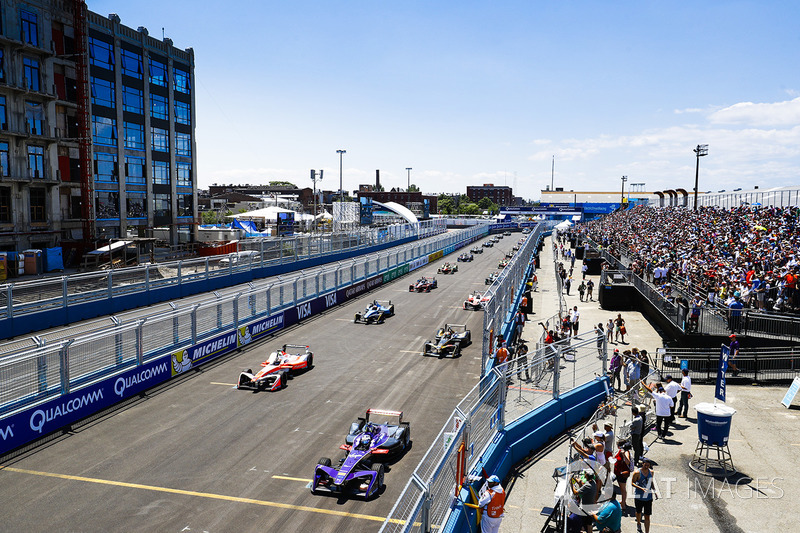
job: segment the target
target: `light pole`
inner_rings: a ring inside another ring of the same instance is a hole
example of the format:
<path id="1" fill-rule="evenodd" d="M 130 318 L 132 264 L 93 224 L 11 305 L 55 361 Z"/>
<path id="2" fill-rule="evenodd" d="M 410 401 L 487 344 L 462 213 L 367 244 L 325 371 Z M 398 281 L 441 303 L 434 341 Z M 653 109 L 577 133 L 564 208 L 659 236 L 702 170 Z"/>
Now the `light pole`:
<path id="1" fill-rule="evenodd" d="M 407 177 L 407 192 L 410 192 L 410 171 L 413 169 L 410 167 L 406 167 L 408 179 Z"/>
<path id="2" fill-rule="evenodd" d="M 704 145 L 699 145 L 693 150 L 696 155 L 696 174 L 694 192 L 694 210 L 696 211 L 698 207 L 699 166 L 699 159 L 700 157 L 708 155 L 708 144 L 702 144 Z"/>
<path id="3" fill-rule="evenodd" d="M 317 173 L 313 168 L 310 172 L 312 183 L 313 181 L 313 212 L 314 218 L 312 222 L 312 228 L 315 232 L 317 223 L 317 205 L 316 186 L 316 182 L 323 180 L 323 170 L 321 170 Z"/>
<path id="4" fill-rule="evenodd" d="M 342 157 L 346 152 L 346 150 L 336 150 L 336 153 L 338 153 L 340 157 L 340 180 L 339 197 L 339 201 L 342 202 L 343 200 L 342 176 Z"/>
<path id="5" fill-rule="evenodd" d="M 627 176 L 622 176 L 621 180 L 622 182 L 621 196 L 620 209 L 622 209 L 624 204 L 624 185 L 627 180 Z"/>

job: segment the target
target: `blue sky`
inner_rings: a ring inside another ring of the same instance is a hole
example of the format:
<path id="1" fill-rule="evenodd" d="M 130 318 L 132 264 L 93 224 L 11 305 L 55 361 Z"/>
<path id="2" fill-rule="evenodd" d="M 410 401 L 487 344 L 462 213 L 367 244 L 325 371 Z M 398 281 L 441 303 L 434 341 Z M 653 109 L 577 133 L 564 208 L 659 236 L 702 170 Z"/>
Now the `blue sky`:
<path id="1" fill-rule="evenodd" d="M 662 2 L 638 1 L 336 1 L 295 0 L 290 2 L 104 1 L 88 1 L 89 10 L 102 14 L 117 13 L 128 27 L 146 26 L 155 38 L 165 33 L 177 47 L 195 49 L 198 179 L 201 189 L 213 183 L 262 183 L 279 179 L 310 187 L 309 169 L 325 169 L 323 188 L 338 189 L 338 149 L 344 149 L 343 180 L 345 190 L 373 182 L 378 168 L 384 187 L 406 187 L 406 167 L 412 167 L 411 180 L 427 192 L 465 192 L 466 186 L 487 183 L 512 186 L 516 195 L 536 200 L 551 178 L 551 160 L 555 155 L 555 185 L 569 190 L 618 191 L 622 174 L 654 191 L 674 187 L 693 188 L 696 144 L 709 144 L 709 155 L 700 160 L 700 190 L 800 185 L 800 10 L 794 1 Z"/>

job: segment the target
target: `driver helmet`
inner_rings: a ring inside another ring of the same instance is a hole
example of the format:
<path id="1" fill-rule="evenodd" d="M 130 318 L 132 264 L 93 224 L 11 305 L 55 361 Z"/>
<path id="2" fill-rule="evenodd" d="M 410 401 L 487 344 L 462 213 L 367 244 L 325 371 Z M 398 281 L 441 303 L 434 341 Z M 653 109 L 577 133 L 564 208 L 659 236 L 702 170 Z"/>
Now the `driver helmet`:
<path id="1" fill-rule="evenodd" d="M 366 433 L 359 436 L 354 444 L 354 448 L 357 450 L 365 450 L 369 449 L 370 441 L 371 443 L 371 439 L 370 434 Z"/>

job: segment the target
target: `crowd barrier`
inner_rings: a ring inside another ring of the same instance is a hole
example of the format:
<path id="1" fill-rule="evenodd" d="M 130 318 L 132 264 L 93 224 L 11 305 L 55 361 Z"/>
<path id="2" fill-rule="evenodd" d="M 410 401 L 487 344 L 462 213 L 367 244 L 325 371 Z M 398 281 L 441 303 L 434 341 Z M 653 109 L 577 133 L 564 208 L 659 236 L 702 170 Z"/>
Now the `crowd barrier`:
<path id="1" fill-rule="evenodd" d="M 252 239 L 240 241 L 238 253 L 225 256 L 215 256 L 32 280 L 0 285 L 0 337 L 7 338 L 153 304 L 317 266 L 383 250 L 446 232 L 446 220 L 438 219 L 409 224 L 338 234 L 301 235 L 280 239 Z"/>
<path id="2" fill-rule="evenodd" d="M 800 350 L 793 347 L 786 348 L 775 347 L 755 349 L 743 348 L 731 363 L 736 365 L 738 372 L 729 371 L 726 379 L 731 380 L 741 379 L 751 383 L 764 383 L 789 382 L 800 374 Z M 720 348 L 708 349 L 670 348 L 658 349 L 656 360 L 657 367 L 661 377 L 670 374 L 679 377 L 682 363 L 688 368 L 694 381 L 712 383 L 716 381 L 719 368 Z"/>
<path id="3" fill-rule="evenodd" d="M 486 236 L 488 226 L 477 226 L 460 232 L 444 234 L 415 248 L 421 254 L 417 257 L 385 255 L 353 262 L 333 271 L 325 270 L 317 274 L 298 276 L 207 303 L 119 326 L 101 334 L 93 334 L 3 357 L 0 364 L 0 455 L 62 428 L 201 365 L 346 301 L 428 263 L 446 251 L 451 252 Z"/>

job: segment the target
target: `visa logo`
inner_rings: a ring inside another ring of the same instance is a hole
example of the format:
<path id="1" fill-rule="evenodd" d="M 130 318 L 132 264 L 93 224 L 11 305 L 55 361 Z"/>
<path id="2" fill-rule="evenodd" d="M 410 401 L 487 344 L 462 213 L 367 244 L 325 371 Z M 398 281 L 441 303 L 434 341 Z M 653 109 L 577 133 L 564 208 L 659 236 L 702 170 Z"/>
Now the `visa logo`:
<path id="1" fill-rule="evenodd" d="M 337 295 L 334 293 L 325 296 L 326 302 L 326 308 L 329 308 L 337 304 Z"/>
<path id="2" fill-rule="evenodd" d="M 311 302 L 310 302 L 297 306 L 298 319 L 302 320 L 303 319 L 308 317 L 312 315 L 311 306 Z"/>

